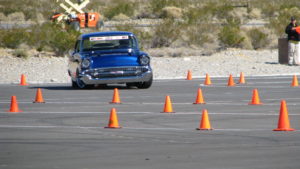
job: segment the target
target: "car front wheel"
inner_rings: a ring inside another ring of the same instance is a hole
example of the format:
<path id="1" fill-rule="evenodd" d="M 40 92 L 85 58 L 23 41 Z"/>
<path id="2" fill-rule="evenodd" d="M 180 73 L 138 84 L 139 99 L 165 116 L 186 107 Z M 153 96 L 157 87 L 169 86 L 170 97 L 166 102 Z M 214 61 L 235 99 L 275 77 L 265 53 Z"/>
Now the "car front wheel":
<path id="1" fill-rule="evenodd" d="M 76 78 L 76 81 L 73 81 L 72 79 L 72 87 L 78 89 L 89 89 L 93 87 L 95 85 L 88 85 L 83 82 L 83 81 L 78 78 Z"/>
<path id="2" fill-rule="evenodd" d="M 137 83 L 136 86 L 141 89 L 146 89 L 151 87 L 153 81 L 153 77 L 151 77 L 148 81 Z"/>

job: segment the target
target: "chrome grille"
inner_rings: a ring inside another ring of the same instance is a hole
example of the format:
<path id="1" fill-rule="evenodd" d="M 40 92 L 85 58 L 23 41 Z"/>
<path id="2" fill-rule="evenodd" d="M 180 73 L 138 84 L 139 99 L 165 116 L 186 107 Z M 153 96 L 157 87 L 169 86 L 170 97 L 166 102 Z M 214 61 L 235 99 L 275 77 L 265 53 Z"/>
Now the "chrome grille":
<path id="1" fill-rule="evenodd" d="M 91 70 L 87 73 L 89 74 L 93 77 L 91 78 L 111 78 L 122 77 L 137 76 L 141 75 L 143 73 L 148 71 L 148 68 L 146 67 L 119 67 L 117 68 L 104 68 Z"/>

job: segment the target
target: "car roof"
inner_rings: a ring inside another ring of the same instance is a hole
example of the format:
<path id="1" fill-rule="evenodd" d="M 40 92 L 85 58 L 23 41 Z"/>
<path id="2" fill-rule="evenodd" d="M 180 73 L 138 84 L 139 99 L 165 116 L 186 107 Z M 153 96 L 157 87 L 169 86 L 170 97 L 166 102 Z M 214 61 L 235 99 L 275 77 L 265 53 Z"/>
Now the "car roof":
<path id="1" fill-rule="evenodd" d="M 89 37 L 98 36 L 110 36 L 121 35 L 134 36 L 134 34 L 130 32 L 120 31 L 111 31 L 107 32 L 96 32 L 83 34 L 78 37 L 79 40 L 84 39 Z"/>

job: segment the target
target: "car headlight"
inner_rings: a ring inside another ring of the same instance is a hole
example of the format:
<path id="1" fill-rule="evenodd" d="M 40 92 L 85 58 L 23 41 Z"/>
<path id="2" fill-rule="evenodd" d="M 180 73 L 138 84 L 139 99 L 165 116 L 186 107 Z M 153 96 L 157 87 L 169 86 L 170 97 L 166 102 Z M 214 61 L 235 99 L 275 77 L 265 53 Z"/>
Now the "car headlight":
<path id="1" fill-rule="evenodd" d="M 140 56 L 139 60 L 141 65 L 148 65 L 150 61 L 150 58 L 148 56 L 144 55 L 143 55 L 141 56 Z"/>
<path id="2" fill-rule="evenodd" d="M 88 59 L 84 59 L 81 64 L 82 68 L 88 68 L 90 65 L 90 60 Z"/>

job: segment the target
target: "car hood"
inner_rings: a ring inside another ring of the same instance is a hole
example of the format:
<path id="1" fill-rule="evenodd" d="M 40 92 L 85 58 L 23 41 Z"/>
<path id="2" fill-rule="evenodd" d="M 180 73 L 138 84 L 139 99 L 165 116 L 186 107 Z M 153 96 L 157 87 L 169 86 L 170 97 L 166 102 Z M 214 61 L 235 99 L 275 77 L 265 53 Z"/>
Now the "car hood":
<path id="1" fill-rule="evenodd" d="M 110 67 L 127 66 L 139 66 L 138 56 L 133 52 L 128 52 L 128 49 L 126 49 L 121 50 L 110 50 L 98 52 L 97 53 L 95 52 L 90 58 L 92 62 L 91 67 L 92 68 Z"/>

